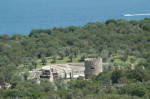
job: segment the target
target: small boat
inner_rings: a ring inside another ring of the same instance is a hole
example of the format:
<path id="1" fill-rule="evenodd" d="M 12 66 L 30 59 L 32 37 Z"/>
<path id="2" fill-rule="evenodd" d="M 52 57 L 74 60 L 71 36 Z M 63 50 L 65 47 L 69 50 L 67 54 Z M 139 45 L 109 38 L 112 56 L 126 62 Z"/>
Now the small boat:
<path id="1" fill-rule="evenodd" d="M 121 16 L 145 16 L 150 15 L 149 13 L 145 14 L 124 14 Z"/>
<path id="2" fill-rule="evenodd" d="M 135 16 L 132 14 L 124 14 L 121 16 Z"/>

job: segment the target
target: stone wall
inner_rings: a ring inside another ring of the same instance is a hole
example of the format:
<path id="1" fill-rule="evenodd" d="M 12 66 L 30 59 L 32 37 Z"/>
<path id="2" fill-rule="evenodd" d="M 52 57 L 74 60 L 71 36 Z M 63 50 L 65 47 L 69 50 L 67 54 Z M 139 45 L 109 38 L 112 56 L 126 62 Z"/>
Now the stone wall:
<path id="1" fill-rule="evenodd" d="M 68 63 L 68 65 L 73 66 L 84 66 L 84 63 Z"/>
<path id="2" fill-rule="evenodd" d="M 91 76 L 96 75 L 97 75 L 101 72 L 103 72 L 102 63 L 102 58 L 87 58 L 89 59 L 85 59 L 85 69 L 84 74 L 85 72 L 85 77 L 86 79 Z"/>

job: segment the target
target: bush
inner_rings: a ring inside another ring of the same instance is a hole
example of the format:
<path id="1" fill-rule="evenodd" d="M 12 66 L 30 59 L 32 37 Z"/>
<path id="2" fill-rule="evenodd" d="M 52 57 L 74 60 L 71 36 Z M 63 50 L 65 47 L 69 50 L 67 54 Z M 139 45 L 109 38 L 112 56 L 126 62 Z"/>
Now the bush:
<path id="1" fill-rule="evenodd" d="M 102 72 L 104 73 L 100 73 L 96 78 L 96 82 L 97 81 L 103 85 L 107 85 L 108 83 L 108 85 L 112 83 L 110 78 L 111 76 L 112 75 L 108 72 Z"/>
<path id="2" fill-rule="evenodd" d="M 116 70 L 113 72 L 112 73 L 111 77 L 112 83 L 118 83 L 118 80 L 123 77 L 125 77 L 125 75 L 123 71 L 121 70 Z"/>
<path id="3" fill-rule="evenodd" d="M 135 87 L 131 92 L 132 97 L 134 95 L 141 97 L 143 97 L 144 96 L 146 92 L 143 88 L 137 87 Z"/>

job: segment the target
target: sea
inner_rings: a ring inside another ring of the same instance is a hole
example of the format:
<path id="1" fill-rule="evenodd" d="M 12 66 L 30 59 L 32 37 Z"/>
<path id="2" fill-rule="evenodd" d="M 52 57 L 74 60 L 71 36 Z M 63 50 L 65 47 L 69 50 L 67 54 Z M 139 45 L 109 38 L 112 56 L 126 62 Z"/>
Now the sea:
<path id="1" fill-rule="evenodd" d="M 83 26 L 89 22 L 104 22 L 109 19 L 115 19 L 136 20 L 140 20 L 150 16 L 150 0 L 0 0 L 0 34 L 7 34 L 11 35 L 16 34 L 28 35 L 32 29 L 47 29 L 57 27 L 65 27 L 73 25 L 76 26 Z"/>

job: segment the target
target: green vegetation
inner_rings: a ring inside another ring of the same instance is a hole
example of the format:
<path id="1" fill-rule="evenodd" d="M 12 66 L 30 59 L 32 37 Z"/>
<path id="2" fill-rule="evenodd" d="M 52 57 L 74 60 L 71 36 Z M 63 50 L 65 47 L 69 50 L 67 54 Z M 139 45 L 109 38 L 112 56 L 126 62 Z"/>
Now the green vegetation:
<path id="1" fill-rule="evenodd" d="M 130 66 L 131 64 L 131 63 L 135 65 L 136 67 L 139 63 L 143 62 L 147 62 L 146 61 L 144 58 L 140 57 L 132 56 L 133 55 L 129 56 L 121 55 L 116 55 L 114 54 L 110 56 L 107 60 L 107 62 L 113 63 L 116 67 L 117 65 L 126 66 Z"/>
<path id="2" fill-rule="evenodd" d="M 76 80 L 65 83 L 62 78 L 55 79 L 55 83 L 53 84 L 49 82 L 49 81 L 45 79 L 41 80 L 41 84 L 40 85 L 36 84 L 36 81 L 21 81 L 16 83 L 18 84 L 13 83 L 13 88 L 6 90 L 0 90 L 4 92 L 3 97 L 7 99 L 12 98 L 19 97 L 24 99 L 28 98 L 39 99 L 66 99 L 77 99 L 75 98 L 82 99 L 106 99 L 110 98 L 125 99 L 135 98 L 133 99 L 149 98 L 150 92 L 150 74 L 148 70 L 143 70 L 139 68 L 134 69 L 136 70 L 126 70 L 106 71 L 102 73 L 101 73 L 97 76 L 93 76 L 92 78 L 85 80 L 84 79 L 80 77 Z M 135 73 L 136 71 L 136 75 L 134 75 Z"/>
<path id="3" fill-rule="evenodd" d="M 128 21 L 120 19 L 116 20 L 112 19 L 106 21 L 102 23 L 98 22 L 94 23 L 88 23 L 83 26 L 70 26 L 65 28 L 59 27 L 60 28 L 55 27 L 52 29 L 35 29 L 30 32 L 29 36 L 25 35 L 15 34 L 10 37 L 8 34 L 0 35 L 0 85 L 4 85 L 5 81 L 12 85 L 10 89 L 0 89 L 0 98 L 9 99 L 15 98 L 28 99 L 66 99 L 76 99 L 74 98 L 83 99 L 106 99 L 113 98 L 117 99 L 124 98 L 122 99 L 137 98 L 150 98 L 150 74 L 150 18 L 146 18 L 139 21 L 134 20 Z M 28 75 L 28 71 L 45 65 L 75 62 L 83 62 L 86 57 L 102 57 L 104 62 L 110 62 L 116 66 L 118 65 L 127 67 L 133 64 L 136 68 L 135 70 L 131 70 L 127 69 L 115 71 L 107 71 L 99 74 L 98 76 L 85 80 L 81 77 L 78 80 L 65 83 L 62 78 L 56 79 L 55 84 L 50 83 L 46 80 L 42 80 L 40 85 L 36 84 L 36 80 L 27 80 Z M 145 70 L 142 69 L 141 66 L 145 66 Z M 25 74 L 21 74 L 22 71 Z M 64 86 L 70 86 L 68 88 Z"/>

